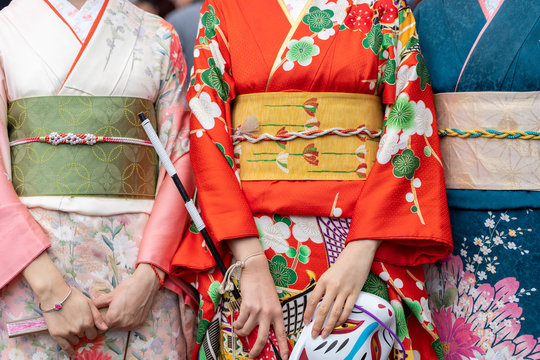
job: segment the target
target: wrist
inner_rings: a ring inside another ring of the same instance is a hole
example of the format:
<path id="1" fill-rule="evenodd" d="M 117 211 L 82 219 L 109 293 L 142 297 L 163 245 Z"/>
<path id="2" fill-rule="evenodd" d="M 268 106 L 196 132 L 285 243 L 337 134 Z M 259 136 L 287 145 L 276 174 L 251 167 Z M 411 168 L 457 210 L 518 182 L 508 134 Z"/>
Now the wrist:
<path id="1" fill-rule="evenodd" d="M 49 257 L 46 252 L 44 252 L 25 268 L 22 273 L 34 293 L 45 306 L 50 305 L 47 303 L 56 301 L 62 298 L 69 290 L 69 286 L 65 281 L 60 273 Z"/>
<path id="2" fill-rule="evenodd" d="M 367 239 L 365 240 L 358 240 L 352 241 L 347 244 L 347 248 L 351 248 L 349 249 L 362 253 L 368 252 L 366 253 L 374 254 L 382 243 L 382 240 L 371 240 Z"/>
<path id="3" fill-rule="evenodd" d="M 136 271 L 137 275 L 143 278 L 143 281 L 150 286 L 152 290 L 159 290 L 163 285 L 164 280 L 166 275 L 166 273 L 158 267 L 151 264 L 146 263 L 142 263 L 138 265 Z"/>
<path id="4" fill-rule="evenodd" d="M 268 272 L 269 270 L 268 261 L 263 252 L 261 255 L 251 257 L 245 261 L 244 266 L 242 271 L 244 272 L 251 273 L 255 273 Z"/>
<path id="5" fill-rule="evenodd" d="M 263 251 L 262 247 L 258 238 L 256 237 L 248 237 L 242 238 L 228 240 L 227 243 L 232 253 L 237 260 L 242 260 L 253 254 Z"/>

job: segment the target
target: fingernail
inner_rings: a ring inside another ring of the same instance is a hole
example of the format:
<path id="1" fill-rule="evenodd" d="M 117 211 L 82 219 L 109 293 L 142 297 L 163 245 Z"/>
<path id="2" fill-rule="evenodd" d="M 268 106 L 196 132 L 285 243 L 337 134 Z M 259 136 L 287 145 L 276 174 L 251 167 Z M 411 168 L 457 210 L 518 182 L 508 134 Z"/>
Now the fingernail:
<path id="1" fill-rule="evenodd" d="M 327 337 L 329 334 L 330 333 L 326 330 L 324 330 L 321 335 L 323 339 Z"/>

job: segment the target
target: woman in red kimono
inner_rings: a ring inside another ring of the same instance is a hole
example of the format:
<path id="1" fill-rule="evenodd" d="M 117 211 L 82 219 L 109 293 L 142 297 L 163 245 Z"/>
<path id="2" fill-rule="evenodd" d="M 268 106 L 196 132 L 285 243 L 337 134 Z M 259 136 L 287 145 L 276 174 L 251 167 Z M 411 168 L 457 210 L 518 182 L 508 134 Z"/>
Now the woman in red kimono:
<path id="1" fill-rule="evenodd" d="M 361 289 L 389 300 L 396 314 L 398 336 L 405 346 L 408 358 L 441 359 L 442 350 L 428 310 L 421 265 L 444 257 L 452 248 L 442 169 L 429 75 L 419 50 L 413 15 L 407 5 L 389 0 L 324 0 L 288 1 L 208 0 L 203 6 L 188 99 L 193 113 L 191 121 L 191 152 L 202 214 L 210 232 L 225 256 L 247 261 L 240 278 L 243 300 L 238 320 L 233 324 L 237 335 L 246 335 L 259 325 L 257 341 L 249 355 L 256 356 L 261 350 L 272 325 L 283 355 L 287 353 L 286 339 L 293 345 L 306 322 L 315 321 L 312 336 L 325 336 L 346 320 Z M 214 271 L 214 262 L 193 228 L 192 236 L 184 240 L 175 259 L 177 272 L 191 279 L 201 294 L 198 341 L 200 359 L 244 359 L 248 354 L 239 343 L 226 316 L 230 295 L 220 296 L 217 290 L 221 276 Z M 320 298 L 323 302 L 314 318 L 314 309 Z M 323 327 L 326 314 L 330 314 L 327 324 Z"/>

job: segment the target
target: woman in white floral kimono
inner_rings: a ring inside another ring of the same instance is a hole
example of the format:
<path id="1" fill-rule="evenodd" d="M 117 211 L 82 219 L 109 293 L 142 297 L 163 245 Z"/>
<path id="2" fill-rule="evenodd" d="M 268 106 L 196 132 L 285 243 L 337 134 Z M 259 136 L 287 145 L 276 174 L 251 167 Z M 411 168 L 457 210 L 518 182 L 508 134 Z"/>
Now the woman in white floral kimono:
<path id="1" fill-rule="evenodd" d="M 156 157 L 137 121 L 137 112 L 144 111 L 150 117 L 185 183 L 191 188 L 187 125 L 181 121 L 181 106 L 178 102 L 185 71 L 179 39 L 171 26 L 158 17 L 144 12 L 125 0 L 89 0 L 70 3 L 66 0 L 15 0 L 0 13 L 0 272 L 0 359 L 61 359 L 75 356 L 80 359 L 175 359 L 189 351 L 181 326 L 188 327 L 189 321 L 182 323 L 181 311 L 185 304 L 177 294 L 182 292 L 182 287 L 165 278 L 172 255 L 178 244 L 186 213 L 177 206 L 179 197 L 163 170 L 158 172 Z M 44 316 L 50 332 L 8 339 L 6 323 L 39 315 Z M 173 290 L 161 289 L 160 283 Z M 100 307 L 109 309 L 100 314 Z"/>

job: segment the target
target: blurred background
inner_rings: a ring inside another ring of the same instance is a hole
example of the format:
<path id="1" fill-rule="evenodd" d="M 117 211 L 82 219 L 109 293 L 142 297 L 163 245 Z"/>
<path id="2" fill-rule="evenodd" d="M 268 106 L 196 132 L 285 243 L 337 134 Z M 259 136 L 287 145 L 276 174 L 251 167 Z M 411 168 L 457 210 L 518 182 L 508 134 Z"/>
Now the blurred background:
<path id="1" fill-rule="evenodd" d="M 197 0 L 129 0 L 145 10 L 159 15 L 165 17 L 173 11 L 190 5 L 193 3 L 200 2 Z M 1 9 L 9 4 L 10 0 L 0 0 L 0 9 Z M 199 1 L 202 3 L 202 0 Z"/>

